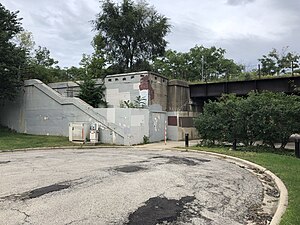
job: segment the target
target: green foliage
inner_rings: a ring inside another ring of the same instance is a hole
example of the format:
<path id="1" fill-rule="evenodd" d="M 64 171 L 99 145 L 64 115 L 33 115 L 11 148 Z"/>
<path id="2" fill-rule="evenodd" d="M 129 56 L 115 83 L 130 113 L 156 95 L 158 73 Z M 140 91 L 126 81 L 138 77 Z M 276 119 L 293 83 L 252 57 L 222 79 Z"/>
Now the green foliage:
<path id="1" fill-rule="evenodd" d="M 281 143 L 281 148 L 284 148 L 287 143 L 290 136 L 294 133 L 299 132 L 300 122 L 300 97 L 291 95 L 291 96 L 281 93 L 264 92 L 260 93 L 250 92 L 247 98 L 236 97 L 235 95 L 225 95 L 217 102 L 210 101 L 204 105 L 203 113 L 195 120 L 196 127 L 202 138 L 212 142 L 216 141 L 223 142 L 233 142 L 236 140 L 243 143 L 245 145 L 250 145 L 257 141 L 264 141 L 262 142 L 274 148 L 275 148 L 275 143 Z"/>
<path id="2" fill-rule="evenodd" d="M 46 83 L 62 81 L 68 80 L 68 76 L 67 71 L 63 70 L 59 67 L 55 66 L 58 62 L 50 56 L 50 51 L 45 47 L 38 46 L 38 48 L 34 48 L 35 44 L 32 33 L 27 31 L 22 31 L 18 33 L 14 39 L 14 41 L 17 45 L 21 49 L 26 53 L 26 60 L 25 65 L 21 68 L 20 73 L 23 79 L 38 79 Z"/>
<path id="3" fill-rule="evenodd" d="M 0 3 L 0 100 L 6 99 L 10 100 L 14 99 L 18 91 L 22 84 L 21 80 L 21 76 L 20 72 L 24 65 L 25 61 L 25 51 L 17 46 L 12 42 L 14 37 L 23 30 L 20 20 L 17 16 L 18 12 L 11 12 L 8 10 Z"/>
<path id="4" fill-rule="evenodd" d="M 38 48 L 34 50 L 33 56 L 31 56 L 27 57 L 27 63 L 26 67 L 23 72 L 23 78 L 26 79 L 38 79 L 45 83 L 56 82 L 64 80 L 68 79 L 67 78 L 66 72 L 61 70 L 58 66 L 55 66 L 55 64 L 59 63 L 50 56 L 50 51 L 45 47 L 38 46 Z"/>
<path id="5" fill-rule="evenodd" d="M 122 108 L 144 108 L 146 105 L 145 100 L 146 102 L 146 99 L 141 97 L 142 96 L 137 96 L 135 100 L 134 101 L 134 102 L 129 101 L 131 100 L 121 101 L 120 106 Z"/>
<path id="6" fill-rule="evenodd" d="M 79 85 L 80 89 L 80 91 L 78 97 L 84 101 L 92 106 L 92 107 L 97 108 L 99 107 L 99 105 L 106 107 L 107 107 L 107 102 L 105 101 L 105 97 L 104 90 L 105 92 L 105 87 L 103 83 L 99 84 L 96 84 L 96 81 L 92 79 L 92 77 L 87 74 L 81 83 L 76 83 Z"/>
<path id="7" fill-rule="evenodd" d="M 102 9 L 94 22 L 95 29 L 98 33 L 97 38 L 103 42 L 102 47 L 106 59 L 110 66 L 108 73 L 117 73 L 133 71 L 141 71 L 149 68 L 149 61 L 154 59 L 155 57 L 163 55 L 167 43 L 164 38 L 168 32 L 170 27 L 167 18 L 157 13 L 153 7 L 149 7 L 146 2 L 142 1 L 135 3 L 131 0 L 123 0 L 121 4 L 116 4 L 109 0 L 102 1 L 101 9 Z"/>
<path id="8" fill-rule="evenodd" d="M 261 71 L 263 75 L 273 75 L 277 74 L 278 75 L 287 73 L 287 71 L 292 71 L 295 69 L 299 68 L 300 64 L 300 55 L 292 52 L 288 52 L 288 47 L 286 47 L 282 49 L 281 53 L 279 53 L 277 49 L 272 49 L 267 55 L 263 55 L 263 57 L 259 59 L 258 59 L 261 63 L 262 66 Z"/>
<path id="9" fill-rule="evenodd" d="M 150 143 L 150 140 L 148 136 L 144 135 L 143 138 L 143 144 L 147 144 Z"/>
<path id="10" fill-rule="evenodd" d="M 68 78 L 71 80 L 80 80 L 85 76 L 86 72 L 85 68 L 81 67 L 75 67 L 73 66 L 69 68 L 66 71 L 67 75 L 68 73 Z"/>
<path id="11" fill-rule="evenodd" d="M 34 49 L 35 43 L 34 41 L 32 32 L 26 31 L 20 31 L 16 36 L 14 42 L 15 40 L 16 45 L 25 51 L 27 55 L 27 57 L 30 57 Z"/>
<path id="12" fill-rule="evenodd" d="M 153 70 L 160 73 L 165 76 L 175 79 L 182 79 L 191 81 L 200 80 L 204 80 L 208 81 L 217 80 L 221 78 L 226 78 L 238 76 L 241 72 L 242 68 L 240 65 L 235 64 L 233 60 L 226 59 L 224 55 L 226 51 L 225 49 L 213 47 L 207 48 L 203 46 L 197 46 L 197 45 L 186 53 L 177 52 L 172 50 L 168 50 L 163 57 L 155 59 L 153 65 Z"/>
<path id="13" fill-rule="evenodd" d="M 95 54 L 89 55 L 83 54 L 83 57 L 80 63 L 80 64 L 85 72 L 94 78 L 103 78 L 105 73 L 103 68 L 105 64 L 104 61 L 104 59 L 100 56 L 94 53 Z M 76 77 L 80 79 L 81 79 L 83 74 L 81 74 L 81 77 Z"/>
<path id="14" fill-rule="evenodd" d="M 32 63 L 38 65 L 44 66 L 45 68 L 49 68 L 53 66 L 59 62 L 50 57 L 50 51 L 45 47 L 38 46 L 38 48 L 34 50 L 34 57 L 32 59 Z"/>

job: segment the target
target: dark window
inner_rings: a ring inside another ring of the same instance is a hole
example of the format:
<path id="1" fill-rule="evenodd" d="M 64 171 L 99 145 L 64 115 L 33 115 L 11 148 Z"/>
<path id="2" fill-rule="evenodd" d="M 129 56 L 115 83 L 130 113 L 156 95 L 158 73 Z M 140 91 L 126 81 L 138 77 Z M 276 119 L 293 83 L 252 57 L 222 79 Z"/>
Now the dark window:
<path id="1" fill-rule="evenodd" d="M 194 118 L 192 117 L 179 117 L 179 127 L 194 127 Z"/>
<path id="2" fill-rule="evenodd" d="M 171 126 L 177 126 L 177 116 L 168 116 L 168 125 Z"/>
<path id="3" fill-rule="evenodd" d="M 134 76 L 131 76 L 131 79 L 134 79 Z"/>
<path id="4" fill-rule="evenodd" d="M 110 78 L 107 80 L 110 82 L 113 80 Z"/>
<path id="5" fill-rule="evenodd" d="M 126 81 L 126 77 L 125 78 L 124 76 L 123 81 Z"/>
<path id="6" fill-rule="evenodd" d="M 115 81 L 118 81 L 120 79 L 116 78 L 115 77 Z"/>

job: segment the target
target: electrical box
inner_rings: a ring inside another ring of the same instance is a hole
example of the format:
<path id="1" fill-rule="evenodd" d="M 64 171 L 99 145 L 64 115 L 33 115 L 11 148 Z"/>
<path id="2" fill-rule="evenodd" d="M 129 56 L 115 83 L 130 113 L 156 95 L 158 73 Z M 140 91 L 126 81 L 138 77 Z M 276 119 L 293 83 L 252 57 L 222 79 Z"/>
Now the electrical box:
<path id="1" fill-rule="evenodd" d="M 88 141 L 90 136 L 89 134 L 90 132 L 90 123 L 86 122 L 73 122 L 69 123 L 69 141 L 76 142 L 82 142 L 84 143 Z"/>
<path id="2" fill-rule="evenodd" d="M 93 143 L 98 143 L 99 141 L 99 135 L 100 127 L 99 123 L 92 123 L 90 126 L 90 142 Z"/>

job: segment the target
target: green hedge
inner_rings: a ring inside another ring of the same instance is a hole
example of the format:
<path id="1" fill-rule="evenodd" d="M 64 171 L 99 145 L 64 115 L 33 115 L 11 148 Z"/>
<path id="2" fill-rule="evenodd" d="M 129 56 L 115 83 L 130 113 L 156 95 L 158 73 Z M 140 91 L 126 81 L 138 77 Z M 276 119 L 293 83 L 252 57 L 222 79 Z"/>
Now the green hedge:
<path id="1" fill-rule="evenodd" d="M 261 141 L 265 144 L 275 148 L 275 143 L 281 143 L 281 148 L 284 148 L 292 134 L 300 131 L 300 96 L 290 95 L 282 93 L 274 93 L 265 91 L 261 93 L 251 92 L 244 98 L 233 95 L 225 95 L 221 97 L 219 101 L 210 101 L 204 105 L 203 111 L 195 121 L 196 128 L 203 139 L 209 142 L 235 142 L 242 143 L 247 146 L 252 144 L 257 141 Z"/>

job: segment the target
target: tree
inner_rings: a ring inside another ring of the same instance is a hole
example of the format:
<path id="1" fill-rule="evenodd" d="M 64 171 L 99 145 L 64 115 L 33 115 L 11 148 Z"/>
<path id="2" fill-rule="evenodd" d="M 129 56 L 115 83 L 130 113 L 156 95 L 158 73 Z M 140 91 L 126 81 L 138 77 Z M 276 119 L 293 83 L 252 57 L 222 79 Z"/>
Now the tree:
<path id="1" fill-rule="evenodd" d="M 99 57 L 95 54 L 89 55 L 83 54 L 82 59 L 80 63 L 81 67 L 85 72 L 86 73 L 90 74 L 93 78 L 103 78 L 105 73 L 104 66 L 104 59 L 100 57 Z"/>
<path id="2" fill-rule="evenodd" d="M 179 79 L 192 80 L 191 71 L 190 73 L 192 66 L 191 68 L 190 62 L 191 64 L 190 58 L 188 53 L 182 53 L 172 50 L 167 50 L 164 55 L 163 57 L 156 58 L 154 61 L 152 66 L 154 71 L 172 79 Z"/>
<path id="3" fill-rule="evenodd" d="M 13 42 L 13 38 L 24 29 L 21 26 L 21 19 L 17 17 L 18 12 L 11 12 L 8 10 L 0 3 L 0 100 L 8 99 L 11 100 L 17 95 L 18 91 L 22 84 L 21 80 L 20 71 L 24 65 L 25 61 L 25 51 L 18 47 Z"/>
<path id="4" fill-rule="evenodd" d="M 50 50 L 49 50 L 45 47 L 38 46 L 38 48 L 34 50 L 34 58 L 33 56 L 32 60 L 34 64 L 44 66 L 45 68 L 49 68 L 53 66 L 59 62 L 50 57 Z"/>
<path id="5" fill-rule="evenodd" d="M 296 53 L 290 52 L 288 52 L 288 47 L 286 47 L 282 49 L 281 53 L 279 53 L 277 49 L 272 49 L 267 55 L 263 55 L 262 58 L 258 59 L 262 65 L 261 70 L 262 74 L 265 75 L 273 75 L 278 74 L 276 75 L 285 74 L 289 71 L 292 71 L 300 66 L 300 55 Z"/>
<path id="6" fill-rule="evenodd" d="M 153 70 L 160 73 L 165 76 L 175 79 L 183 79 L 191 81 L 200 80 L 204 80 L 208 81 L 215 80 L 222 78 L 226 78 L 238 76 L 241 72 L 242 68 L 240 65 L 235 64 L 233 60 L 226 59 L 224 55 L 226 51 L 224 49 L 213 46 L 209 48 L 205 48 L 204 46 L 197 46 L 197 45 L 193 48 L 191 48 L 189 52 L 185 53 L 178 52 L 170 50 L 166 51 L 165 56 L 155 59 L 153 65 Z"/>
<path id="7" fill-rule="evenodd" d="M 102 39 L 104 44 L 103 47 L 105 53 L 105 57 L 111 68 L 111 72 L 120 72 L 139 71 L 149 67 L 149 62 L 158 56 L 162 56 L 165 50 L 167 43 L 165 39 L 166 34 L 169 32 L 170 26 L 166 17 L 159 14 L 153 7 L 149 7 L 147 3 L 143 1 L 136 3 L 130 0 L 125 0 L 119 5 L 114 3 L 109 0 L 107 0 L 102 3 L 102 11 L 93 22 L 98 36 Z"/>
<path id="8" fill-rule="evenodd" d="M 59 63 L 50 56 L 50 51 L 45 47 L 38 46 L 38 48 L 34 49 L 35 43 L 32 33 L 28 31 L 21 31 L 16 35 L 14 39 L 14 43 L 26 53 L 26 59 L 25 66 L 21 69 L 20 73 L 23 79 L 38 79 L 46 83 L 62 81 L 68 80 L 68 76 L 67 72 L 55 64 Z"/>
<path id="9" fill-rule="evenodd" d="M 26 31 L 21 31 L 16 35 L 15 40 L 16 45 L 25 51 L 27 55 L 27 57 L 31 57 L 32 53 L 34 49 L 35 43 L 32 32 Z"/>
<path id="10" fill-rule="evenodd" d="M 68 76 L 67 72 L 63 70 L 58 66 L 56 64 L 59 62 L 55 60 L 50 56 L 50 50 L 49 50 L 45 47 L 38 46 L 38 48 L 34 49 L 32 56 L 27 56 L 26 66 L 22 72 L 24 80 L 25 79 L 38 79 L 45 83 L 64 81 L 68 80 Z"/>
<path id="11" fill-rule="evenodd" d="M 85 68 L 81 67 L 77 67 L 71 66 L 73 67 L 68 68 L 66 72 L 67 72 L 68 78 L 71 80 L 79 80 L 83 78 L 85 76 L 86 72 Z"/>
<path id="12" fill-rule="evenodd" d="M 89 75 L 87 73 L 82 82 L 77 82 L 80 88 L 80 91 L 78 97 L 84 101 L 92 106 L 92 107 L 97 108 L 100 106 L 98 105 L 107 106 L 107 102 L 105 101 L 105 97 L 104 93 L 105 89 L 104 83 L 96 84 L 96 81 L 92 79 L 93 78 Z"/>

